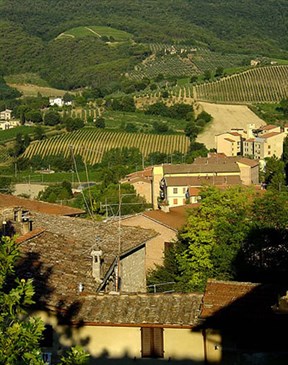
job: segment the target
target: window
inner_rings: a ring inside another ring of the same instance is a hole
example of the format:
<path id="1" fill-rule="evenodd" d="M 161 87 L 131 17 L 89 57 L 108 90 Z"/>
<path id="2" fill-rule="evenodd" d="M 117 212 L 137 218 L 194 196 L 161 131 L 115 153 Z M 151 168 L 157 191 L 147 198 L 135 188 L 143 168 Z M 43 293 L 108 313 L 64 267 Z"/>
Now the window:
<path id="1" fill-rule="evenodd" d="M 183 194 L 185 194 L 187 189 L 184 187 L 182 191 L 183 191 Z"/>
<path id="2" fill-rule="evenodd" d="M 154 328 L 144 327 L 142 328 L 141 329 L 141 343 L 142 357 L 158 358 L 162 358 L 163 356 L 163 328 Z"/>
<path id="3" fill-rule="evenodd" d="M 173 188 L 173 194 L 177 194 L 178 192 L 178 188 Z"/>
<path id="4" fill-rule="evenodd" d="M 178 199 L 173 199 L 173 204 L 176 205 L 178 204 Z"/>

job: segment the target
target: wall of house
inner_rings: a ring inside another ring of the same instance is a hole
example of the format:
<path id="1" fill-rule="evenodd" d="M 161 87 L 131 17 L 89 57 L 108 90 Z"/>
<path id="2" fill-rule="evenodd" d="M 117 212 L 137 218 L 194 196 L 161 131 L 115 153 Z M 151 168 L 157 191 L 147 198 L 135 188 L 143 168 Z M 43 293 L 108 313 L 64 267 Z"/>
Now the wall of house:
<path id="1" fill-rule="evenodd" d="M 170 242 L 176 239 L 176 232 L 173 230 L 140 214 L 126 219 L 122 220 L 122 225 L 137 227 L 138 226 L 142 228 L 155 230 L 158 234 L 158 235 L 146 242 L 146 262 L 145 264 L 146 268 L 146 272 L 150 269 L 154 268 L 155 265 L 159 265 L 163 264 L 164 248 L 165 242 Z"/>
<path id="2" fill-rule="evenodd" d="M 167 199 L 170 207 L 185 205 L 186 201 L 185 195 L 187 188 L 187 186 L 170 186 L 168 187 L 167 188 Z M 174 191 L 175 189 L 175 193 Z"/>
<path id="3" fill-rule="evenodd" d="M 95 359 L 95 364 L 101 363 L 99 357 L 106 358 L 141 358 L 141 327 L 136 327 L 96 326 L 83 326 L 79 328 L 63 326 L 58 325 L 55 315 L 48 314 L 44 312 L 38 312 L 36 316 L 40 316 L 45 323 L 53 326 L 54 333 L 53 336 L 53 346 L 49 348 L 45 348 L 44 351 L 52 353 L 52 359 L 56 359 L 61 350 L 66 347 L 82 344 L 87 352 Z M 204 362 L 205 356 L 203 336 L 201 332 L 194 332 L 189 329 L 180 329 L 166 328 L 163 333 L 164 355 L 164 359 L 177 360 L 194 360 L 198 363 Z M 217 360 L 221 354 L 221 349 L 215 351 L 215 343 L 219 344 L 220 340 L 214 337 L 208 338 L 206 342 L 206 350 L 210 360 Z"/>
<path id="4" fill-rule="evenodd" d="M 158 203 L 157 198 L 159 197 L 160 189 L 159 187 L 160 181 L 163 177 L 164 175 L 162 166 L 154 166 L 153 169 L 152 191 L 152 201 L 153 207 L 154 209 L 158 209 Z"/>
<path id="5" fill-rule="evenodd" d="M 152 185 L 150 181 L 136 181 L 138 182 L 133 182 L 132 184 L 134 187 L 136 191 L 136 193 L 140 195 L 141 196 L 143 196 L 148 204 L 152 204 Z"/>
<path id="6" fill-rule="evenodd" d="M 146 292 L 146 281 L 145 258 L 145 247 L 141 248 L 132 254 L 126 257 L 121 259 L 121 266 L 120 283 L 121 291 L 126 292 Z"/>
<path id="7" fill-rule="evenodd" d="M 164 329 L 164 344 L 165 358 L 171 358 L 171 360 L 182 359 L 192 359 L 196 361 L 203 361 L 204 357 L 204 344 L 203 340 L 202 333 L 198 332 L 194 332 L 190 329 Z"/>

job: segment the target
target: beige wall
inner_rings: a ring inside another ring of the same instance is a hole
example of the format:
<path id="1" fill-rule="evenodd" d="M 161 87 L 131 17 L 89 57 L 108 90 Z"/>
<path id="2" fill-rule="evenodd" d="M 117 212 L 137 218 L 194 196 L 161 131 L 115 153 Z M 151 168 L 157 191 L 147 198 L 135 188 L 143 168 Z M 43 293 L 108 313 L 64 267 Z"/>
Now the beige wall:
<path id="1" fill-rule="evenodd" d="M 165 358 L 178 359 L 192 359 L 198 361 L 204 361 L 204 344 L 203 337 L 201 332 L 194 332 L 190 329 L 172 329 L 168 328 L 164 330 L 164 344 Z"/>
<path id="2" fill-rule="evenodd" d="M 237 156 L 241 151 L 241 137 L 232 135 L 229 133 L 223 133 L 223 134 L 216 136 L 216 145 L 217 153 L 225 153 L 226 156 Z M 230 139 L 232 141 L 230 141 L 226 139 Z"/>
<path id="3" fill-rule="evenodd" d="M 171 242 L 176 239 L 176 231 L 173 230 L 159 223 L 148 218 L 140 214 L 135 216 L 122 220 L 122 225 L 137 227 L 138 226 L 142 228 L 151 229 L 158 233 L 158 235 L 146 242 L 146 271 L 155 267 L 156 264 L 159 265 L 163 264 L 164 248 L 165 242 Z"/>
<path id="4" fill-rule="evenodd" d="M 155 166 L 154 165 L 153 170 L 152 193 L 152 201 L 153 207 L 154 209 L 158 209 L 158 203 L 157 199 L 159 196 L 160 189 L 159 186 L 160 182 L 164 175 L 162 166 Z"/>
<path id="5" fill-rule="evenodd" d="M 259 166 L 251 167 L 248 165 L 237 162 L 239 166 L 240 170 L 240 175 L 242 182 L 244 185 L 259 184 Z"/>
<path id="6" fill-rule="evenodd" d="M 131 185 L 133 185 L 137 194 L 144 197 L 147 203 L 152 204 L 152 183 L 149 181 L 139 181 L 135 182 L 132 182 Z"/>
<path id="7" fill-rule="evenodd" d="M 67 327 L 57 325 L 57 321 L 55 316 L 44 312 L 38 312 L 36 315 L 41 317 L 44 322 L 53 326 L 54 330 L 54 347 L 45 349 L 45 351 L 55 353 L 60 351 L 63 347 L 86 343 L 84 346 L 85 350 L 95 357 L 121 358 L 125 357 L 134 358 L 141 358 L 141 327 L 135 327 L 97 326 L 85 326 L 78 328 L 70 328 L 70 335 L 67 337 Z M 202 332 L 194 332 L 190 329 L 172 328 L 164 328 L 163 336 L 164 350 L 164 359 L 179 360 L 189 359 L 204 363 L 205 353 L 205 344 Z M 221 348 L 215 350 L 215 345 L 220 343 L 219 335 L 211 334 L 207 334 L 206 351 L 209 360 L 218 361 L 221 357 Z M 96 365 L 98 360 L 95 359 Z"/>

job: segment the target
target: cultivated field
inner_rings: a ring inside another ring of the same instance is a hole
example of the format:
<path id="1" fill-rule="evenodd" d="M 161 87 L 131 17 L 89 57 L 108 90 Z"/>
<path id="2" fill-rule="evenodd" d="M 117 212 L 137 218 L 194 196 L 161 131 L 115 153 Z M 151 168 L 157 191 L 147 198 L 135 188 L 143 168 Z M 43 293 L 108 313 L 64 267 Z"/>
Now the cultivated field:
<path id="1" fill-rule="evenodd" d="M 255 125 L 256 128 L 262 125 L 265 125 L 266 123 L 250 110 L 247 106 L 243 105 L 227 105 L 213 104 L 202 102 L 198 104 L 200 105 L 199 111 L 203 109 L 207 112 L 213 116 L 213 122 L 209 124 L 202 134 L 198 136 L 197 141 L 205 144 L 208 149 L 216 147 L 215 142 L 215 135 L 228 131 L 232 128 L 241 128 L 246 129 L 247 125 L 251 123 Z"/>
<path id="2" fill-rule="evenodd" d="M 106 131 L 95 129 L 84 128 L 78 131 L 50 138 L 43 141 L 31 143 L 24 154 L 25 157 L 30 158 L 35 155 L 41 155 L 43 158 L 47 155 L 54 155 L 62 153 L 67 157 L 71 152 L 72 147 L 75 155 L 81 155 L 86 162 L 93 164 L 101 161 L 104 152 L 112 148 L 123 147 L 138 147 L 145 157 L 152 152 L 161 152 L 169 154 L 175 151 L 186 153 L 189 147 L 189 139 L 183 135 L 163 135 L 141 134 L 135 134 L 131 133 Z"/>
<path id="3" fill-rule="evenodd" d="M 238 103 L 242 104 L 249 103 L 257 103 L 278 102 L 283 98 L 287 98 L 288 94 L 288 65 L 283 65 L 279 66 L 274 66 L 260 67 L 246 71 L 236 75 L 229 76 L 218 81 L 195 86 L 197 100 L 224 103 Z"/>

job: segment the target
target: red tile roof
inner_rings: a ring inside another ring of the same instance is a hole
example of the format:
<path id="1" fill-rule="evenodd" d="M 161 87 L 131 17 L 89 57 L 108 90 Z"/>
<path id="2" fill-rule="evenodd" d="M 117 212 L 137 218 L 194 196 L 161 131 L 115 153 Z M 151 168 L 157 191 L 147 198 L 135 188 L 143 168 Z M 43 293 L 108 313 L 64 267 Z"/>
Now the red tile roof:
<path id="1" fill-rule="evenodd" d="M 274 125 L 265 125 L 263 126 L 262 126 L 258 129 L 264 130 L 262 131 L 266 130 L 270 130 L 276 128 L 280 128 L 278 126 Z"/>
<path id="2" fill-rule="evenodd" d="M 208 280 L 204 295 L 201 316 L 203 318 L 207 318 L 213 316 L 217 316 L 226 311 L 229 311 L 229 314 L 236 316 L 241 314 L 243 316 L 259 316 L 263 315 L 263 311 L 267 311 L 272 313 L 271 309 L 268 304 L 264 309 L 262 307 L 262 313 L 260 313 L 260 305 L 267 301 L 271 295 L 271 290 L 273 293 L 273 288 L 263 286 L 262 284 L 247 282 L 219 281 L 215 280 Z M 273 299 L 270 303 L 273 304 Z"/>
<path id="3" fill-rule="evenodd" d="M 266 139 L 269 138 L 282 134 L 282 132 L 269 132 L 271 133 L 267 133 L 259 136 L 258 138 L 262 138 Z"/>
<path id="4" fill-rule="evenodd" d="M 243 157 L 239 158 L 237 162 L 243 164 L 247 165 L 251 167 L 254 167 L 259 166 L 259 161 L 257 160 L 250 159 L 248 158 Z"/>
<path id="5" fill-rule="evenodd" d="M 52 214 L 66 216 L 71 216 L 80 215 L 86 212 L 82 210 L 62 205 L 54 204 L 23 198 L 16 196 L 4 194 L 0 194 L 0 207 L 6 208 L 11 207 L 22 207 L 29 210 L 47 214 Z"/>
<path id="6" fill-rule="evenodd" d="M 147 211 L 143 213 L 143 215 L 168 227 L 174 230 L 178 230 L 179 229 L 186 223 L 189 212 L 191 209 L 199 207 L 199 204 L 188 204 L 186 205 L 170 208 L 169 212 L 166 213 L 161 210 Z"/>
<path id="7" fill-rule="evenodd" d="M 211 176 L 187 176 L 165 177 L 165 180 L 168 187 L 177 186 L 189 186 L 200 187 L 206 185 L 225 185 L 223 184 L 230 185 L 241 185 L 242 183 L 239 175 L 216 176 L 215 175 Z"/>

